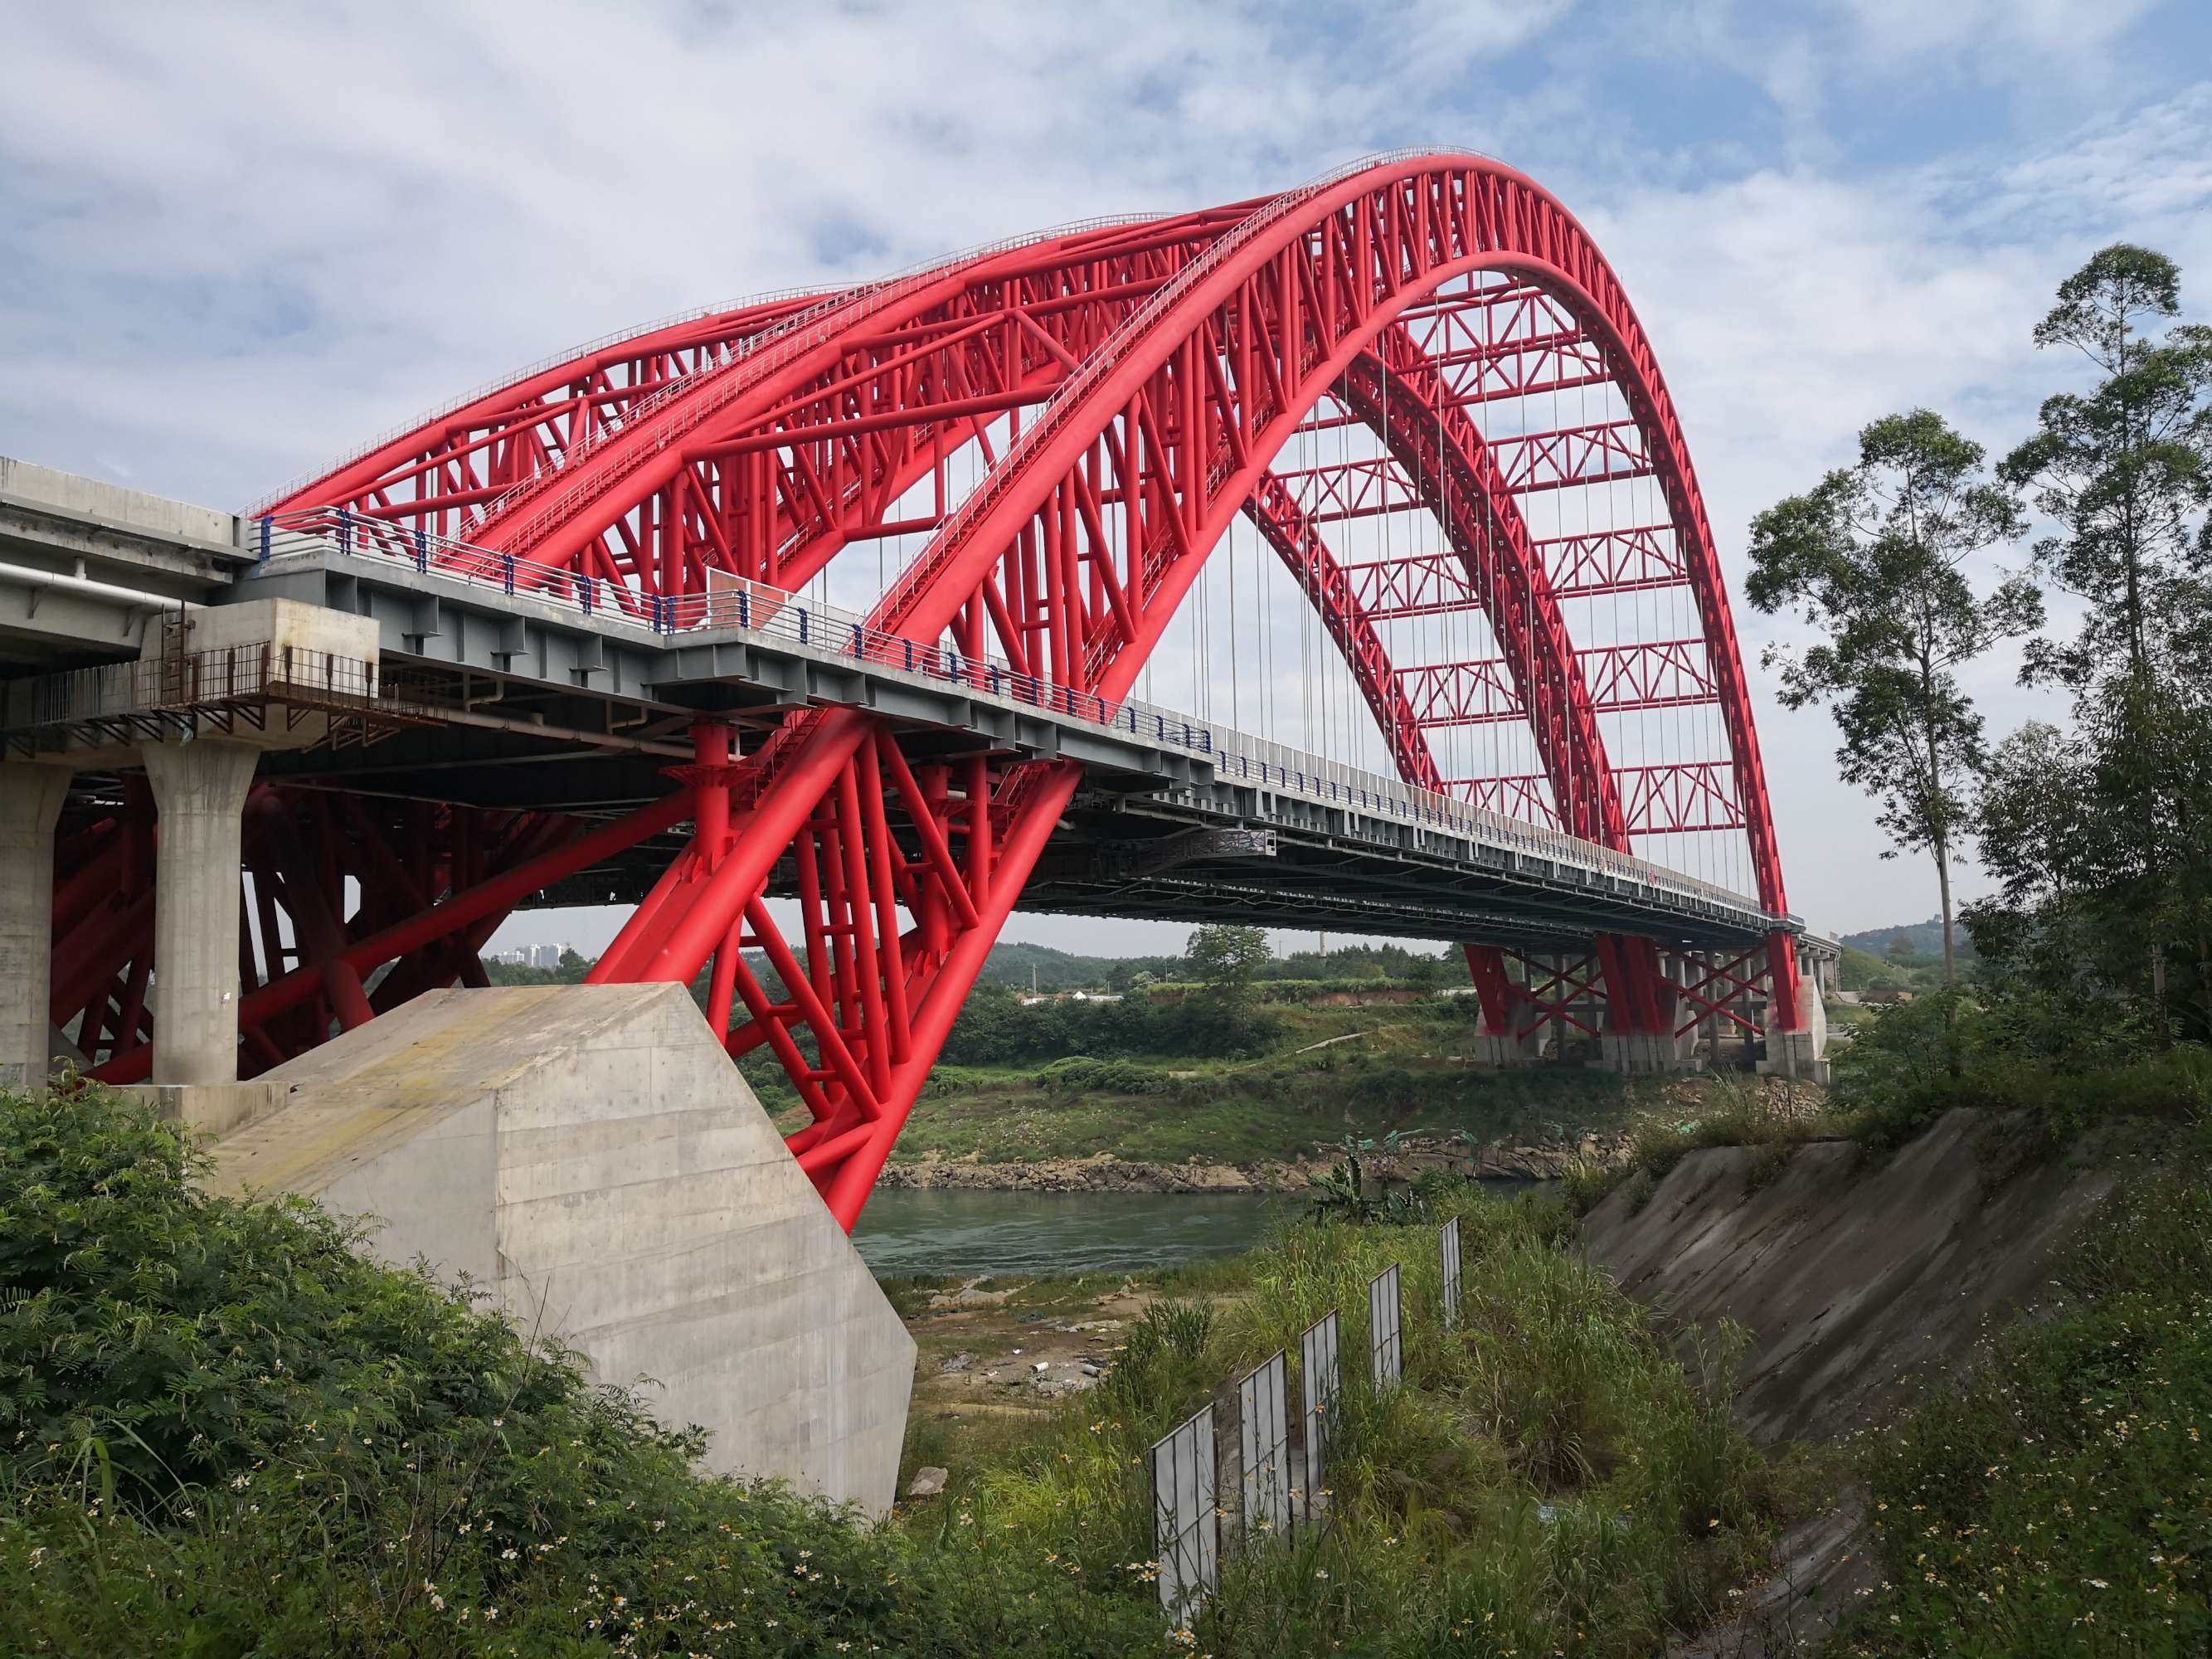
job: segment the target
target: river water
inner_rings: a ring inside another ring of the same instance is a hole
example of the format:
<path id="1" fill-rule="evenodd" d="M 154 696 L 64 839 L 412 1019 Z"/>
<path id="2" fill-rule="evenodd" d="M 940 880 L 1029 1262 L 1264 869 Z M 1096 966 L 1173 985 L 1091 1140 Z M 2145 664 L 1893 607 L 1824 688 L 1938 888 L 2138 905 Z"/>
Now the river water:
<path id="1" fill-rule="evenodd" d="M 855 1246 L 878 1276 L 1017 1274 L 1155 1270 L 1186 1260 L 1238 1253 L 1261 1243 L 1276 1221 L 1304 1213 L 1309 1200 L 1295 1195 L 1176 1194 L 888 1189 L 873 1194 L 853 1236 Z M 1499 1197 L 1508 1197 L 1535 1183 L 1499 1181 L 1484 1183 Z"/>

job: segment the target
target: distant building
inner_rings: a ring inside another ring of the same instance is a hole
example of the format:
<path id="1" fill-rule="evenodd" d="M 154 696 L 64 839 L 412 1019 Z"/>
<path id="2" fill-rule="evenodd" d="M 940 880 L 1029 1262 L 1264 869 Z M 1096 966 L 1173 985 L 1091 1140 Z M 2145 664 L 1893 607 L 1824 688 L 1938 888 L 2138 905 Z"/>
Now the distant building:
<path id="1" fill-rule="evenodd" d="M 570 947 L 564 942 L 515 946 L 495 953 L 487 960 L 496 963 L 548 970 L 558 969 L 562 956 Z"/>

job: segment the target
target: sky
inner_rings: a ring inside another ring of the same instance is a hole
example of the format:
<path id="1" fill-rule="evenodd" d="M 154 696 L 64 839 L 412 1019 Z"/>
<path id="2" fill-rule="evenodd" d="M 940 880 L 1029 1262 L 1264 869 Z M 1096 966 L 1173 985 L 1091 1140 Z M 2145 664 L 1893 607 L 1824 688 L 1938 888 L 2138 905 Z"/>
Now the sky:
<path id="1" fill-rule="evenodd" d="M 2099 246 L 2125 237 L 2178 258 L 2191 314 L 2212 315 L 2212 13 L 2205 0 L 1676 0 L 1670 4 L 1419 0 L 1400 5 L 938 3 L 924 6 L 568 3 L 161 7 L 80 3 L 10 9 L 6 95 L 0 98 L 0 453 L 209 504 L 239 508 L 465 389 L 623 326 L 750 292 L 866 278 L 973 243 L 1099 214 L 1191 208 L 1280 190 L 1358 155 L 1409 145 L 1471 148 L 1510 162 L 1554 190 L 1595 234 L 1646 323 L 1680 410 L 1733 586 L 1753 514 L 1848 459 L 1859 426 L 1895 409 L 1935 407 L 1999 455 L 2028 431 L 2040 398 L 2082 383 L 2081 366 L 2033 349 L 2028 334 L 2058 281 Z M 1887 860 L 1870 804 L 1833 777 L 1829 717 L 1782 710 L 1759 654 L 1793 626 L 1738 609 L 1794 908 L 1824 932 L 1878 927 L 1931 914 L 1935 875 L 1922 858 Z M 1008 935 L 1085 950 L 1175 950 L 1182 928 L 1018 917 Z M 1994 735 L 2051 708 L 2012 685 L 2014 660 L 1997 656 L 1969 679 Z M 521 918 L 505 938 L 602 939 L 611 918 Z"/>

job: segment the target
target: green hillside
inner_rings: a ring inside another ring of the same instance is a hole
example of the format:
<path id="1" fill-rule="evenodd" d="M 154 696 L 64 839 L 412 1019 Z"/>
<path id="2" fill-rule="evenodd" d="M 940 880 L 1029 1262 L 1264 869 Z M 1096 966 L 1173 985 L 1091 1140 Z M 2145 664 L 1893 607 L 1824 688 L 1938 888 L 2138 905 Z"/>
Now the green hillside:
<path id="1" fill-rule="evenodd" d="M 1885 960 L 1928 961 L 1941 963 L 1942 948 L 1941 916 L 1912 924 L 1879 927 L 1842 935 L 1839 941 L 1848 947 Z M 1974 951 L 1964 925 L 1954 928 L 1954 949 L 1961 961 L 1973 959 Z M 1900 953 L 1896 947 L 1902 940 L 1907 948 Z"/>

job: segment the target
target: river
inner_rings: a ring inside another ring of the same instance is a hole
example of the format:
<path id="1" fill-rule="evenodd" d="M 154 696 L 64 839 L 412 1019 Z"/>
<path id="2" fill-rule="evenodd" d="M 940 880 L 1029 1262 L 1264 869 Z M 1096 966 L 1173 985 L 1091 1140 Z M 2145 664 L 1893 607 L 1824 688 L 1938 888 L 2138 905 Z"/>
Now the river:
<path id="1" fill-rule="evenodd" d="M 1293 1195 L 1181 1194 L 888 1189 L 873 1194 L 854 1235 L 854 1243 L 878 1276 L 1017 1274 L 1155 1270 L 1182 1261 L 1237 1253 L 1261 1243 L 1276 1220 L 1304 1212 L 1309 1200 Z M 1503 1181 L 1484 1183 L 1499 1197 L 1509 1197 L 1537 1183 Z"/>

